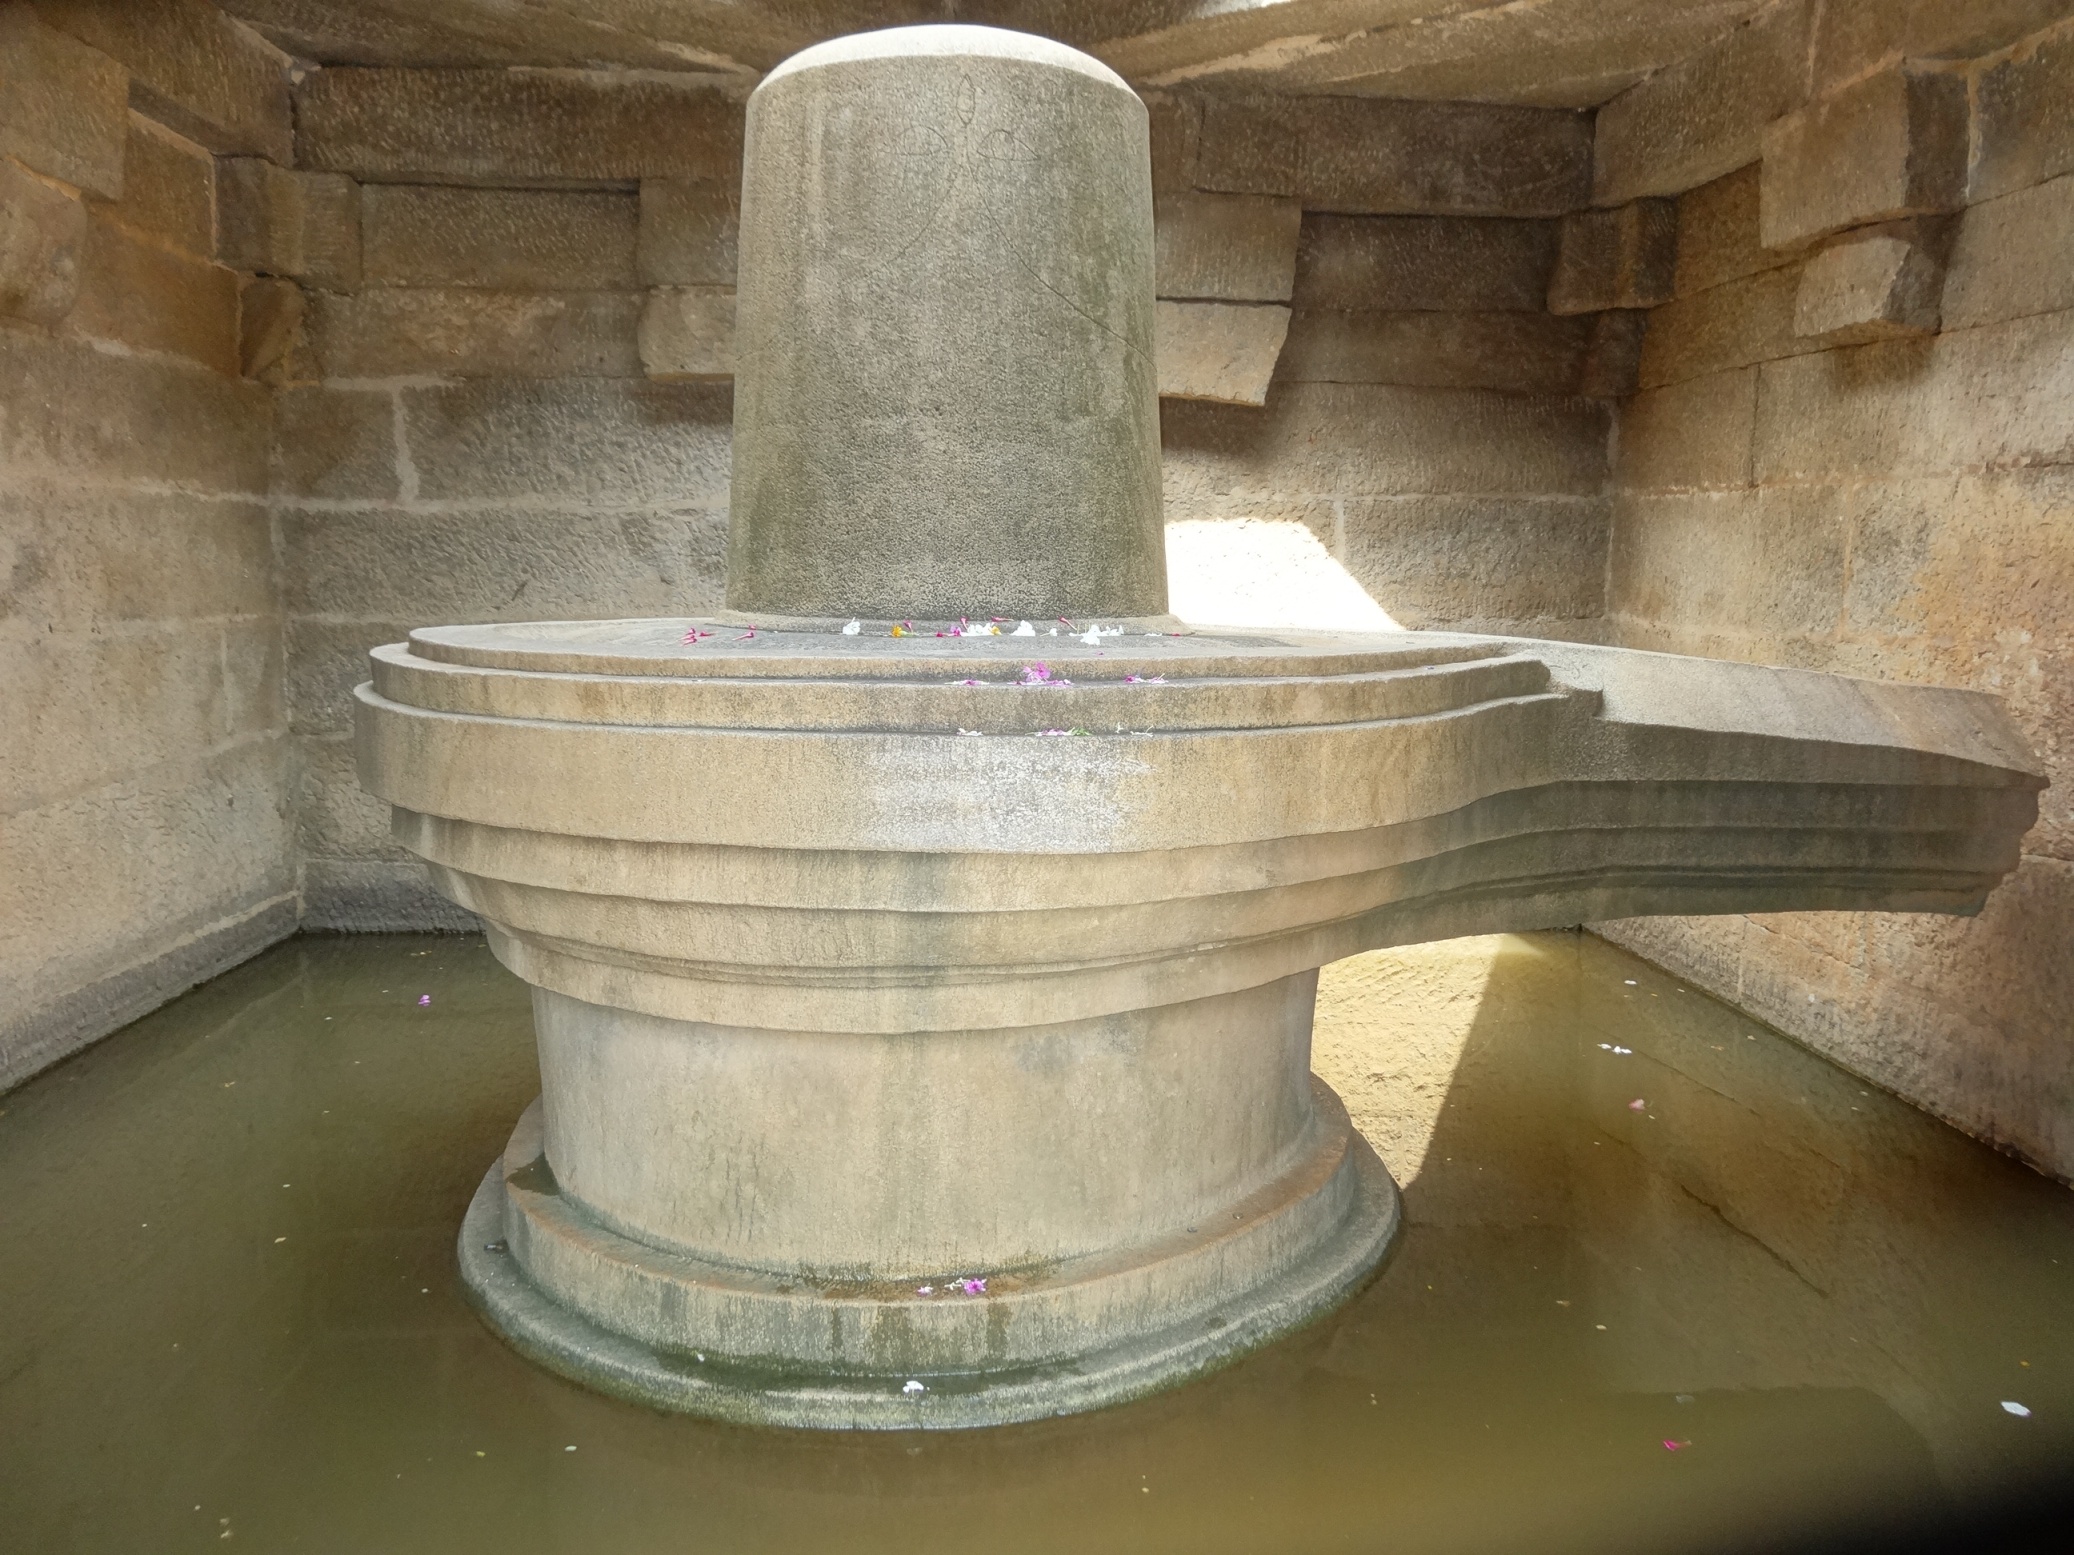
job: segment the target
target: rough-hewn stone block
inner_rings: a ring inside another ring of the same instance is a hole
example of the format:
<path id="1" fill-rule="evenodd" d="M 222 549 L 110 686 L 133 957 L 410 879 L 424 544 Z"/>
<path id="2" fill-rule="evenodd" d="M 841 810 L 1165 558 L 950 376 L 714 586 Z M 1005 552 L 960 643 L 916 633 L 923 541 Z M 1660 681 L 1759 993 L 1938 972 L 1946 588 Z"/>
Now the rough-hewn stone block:
<path id="1" fill-rule="evenodd" d="M 1155 202 L 1155 270 L 1157 295 L 1171 299 L 1286 303 L 1291 298 L 1302 209 L 1296 201 L 1259 196 L 1175 192 L 1158 196 Z"/>
<path id="2" fill-rule="evenodd" d="M 297 101 L 298 152 L 305 166 L 375 178 L 487 184 L 675 177 L 739 181 L 743 106 L 735 96 L 709 84 L 612 75 L 604 72 L 333 68 L 316 72 L 303 83 Z"/>
<path id="3" fill-rule="evenodd" d="M 82 201 L 65 189 L 35 176 L 10 158 L 0 158 L 0 315 L 45 325 L 55 324 L 70 311 L 79 293 L 89 217 Z"/>
<path id="4" fill-rule="evenodd" d="M 1793 262 L 1793 256 L 1765 248 L 1760 240 L 1761 167 L 1754 163 L 1679 197 L 1674 292 L 1679 298 L 1760 271 Z"/>
<path id="5" fill-rule="evenodd" d="M 1932 333 L 1937 328 L 1943 276 L 1942 264 L 1928 245 L 1904 230 L 1879 228 L 1846 234 L 1814 255 L 1803 269 L 1796 297 L 1794 332 L 1832 346 Z"/>
<path id="6" fill-rule="evenodd" d="M 639 197 L 638 261 L 639 280 L 646 285 L 734 285 L 736 278 L 739 217 L 739 187 L 730 183 L 684 179 L 643 179 Z"/>
<path id="7" fill-rule="evenodd" d="M 1652 388 L 1690 378 L 1818 349 L 1819 345 L 1794 333 L 1794 313 L 1800 269 L 1795 266 L 1759 272 L 1676 300 L 1653 311 L 1642 351 L 1639 379 L 1642 388 Z"/>
<path id="8" fill-rule="evenodd" d="M 1153 185 L 1156 192 L 1191 189 L 1195 186 L 1201 122 L 1201 105 L 1196 100 L 1179 94 L 1151 91 L 1140 93 L 1148 108 Z"/>
<path id="9" fill-rule="evenodd" d="M 1815 914 L 1691 919 L 1633 919 L 1607 926 L 1608 935 L 1786 1032 L 1803 1045 L 1974 1135 L 1997 1143 L 2062 1178 L 2074 1175 L 2073 1065 L 2059 1035 L 2074 961 L 2065 926 L 2074 919 L 2074 870 L 2055 860 L 2027 856 L 1976 919 Z M 1878 957 L 1875 965 L 1858 964 L 1823 950 L 1816 924 L 1852 935 Z"/>
<path id="10" fill-rule="evenodd" d="M 2074 175 L 2066 175 L 1967 209 L 1960 221 L 1943 294 L 1943 320 L 1946 328 L 1965 328 L 2023 315 L 2074 309 L 2074 267 L 2067 258 L 2074 250 Z"/>
<path id="11" fill-rule="evenodd" d="M 1814 644 L 1833 637 L 1841 616 L 1848 526 L 1842 492 L 1827 486 L 1787 486 L 1681 494 L 1622 494 L 1615 500 L 1608 607 L 1611 613 L 1677 624 L 1698 650 L 1739 658 L 1779 658 L 1807 664 Z"/>
<path id="12" fill-rule="evenodd" d="M 1589 313 L 1612 309 L 1652 308 L 1673 296 L 1677 228 L 1676 203 L 1663 199 L 1642 199 L 1611 209 L 1572 213 L 1560 223 L 1557 259 L 1546 296 L 1549 311 L 1559 314 Z"/>
<path id="13" fill-rule="evenodd" d="M 1956 73 L 1899 69 L 1876 75 L 1811 104 L 1768 127 L 1763 136 L 1760 239 L 1769 248 L 1794 248 L 1833 232 L 1874 222 L 1955 209 L 1964 199 L 1968 148 L 1966 84 Z"/>
<path id="14" fill-rule="evenodd" d="M 1265 403 L 1268 385 L 1290 325 L 1290 310 L 1280 305 L 1158 302 L 1155 323 L 1159 394 L 1164 398 L 1200 399 L 1255 406 Z"/>
<path id="15" fill-rule="evenodd" d="M 1402 625 L 1411 629 L 1529 632 L 1562 636 L 1602 614 L 1609 505 L 1601 500 L 1422 496 L 1353 499 L 1343 504 L 1344 558 L 1349 573 Z"/>
<path id="16" fill-rule="evenodd" d="M 368 678 L 368 654 L 375 646 L 402 641 L 419 621 L 316 618 L 291 615 L 286 622 L 285 696 L 290 730 L 296 734 L 335 738 L 350 736 L 353 728 L 352 688 Z"/>
<path id="17" fill-rule="evenodd" d="M 216 152 L 264 156 L 286 165 L 293 159 L 287 56 L 204 0 L 123 0 L 119 5 L 97 0 L 38 0 L 38 8 L 50 21 L 126 66 L 140 108 Z"/>
<path id="18" fill-rule="evenodd" d="M 45 337 L 20 329 L 0 332 L 0 468 L 63 473 L 69 479 L 96 483 L 137 480 L 214 492 L 264 495 L 267 484 L 268 391 L 255 384 L 210 373 L 181 361 L 117 356 L 77 340 Z"/>
<path id="19" fill-rule="evenodd" d="M 245 280 L 239 290 L 239 368 L 245 377 L 262 377 L 284 364 L 302 341 L 307 309 L 307 296 L 296 282 L 282 277 L 256 277 Z"/>
<path id="20" fill-rule="evenodd" d="M 107 55 L 45 25 L 30 5 L 17 0 L 0 5 L 0 155 L 12 156 L 33 170 L 111 200 L 123 193 L 123 158 L 128 116 L 126 71 Z"/>
<path id="21" fill-rule="evenodd" d="M 1790 0 L 1766 10 L 1707 49 L 1658 72 L 1599 108 L 1596 120 L 1593 203 L 1612 206 L 1640 196 L 1681 194 L 1757 159 L 1762 128 L 1807 100 L 1809 9 L 1803 0 Z"/>
<path id="22" fill-rule="evenodd" d="M 1302 222 L 1293 292 L 1295 306 L 1314 309 L 1368 310 L 1539 311 L 1543 308 L 1557 241 L 1553 222 L 1437 217 L 1353 217 L 1313 214 Z"/>
<path id="23" fill-rule="evenodd" d="M 1584 355 L 1575 391 L 1596 398 L 1618 399 L 1633 394 L 1638 387 L 1641 353 L 1651 315 L 1645 309 L 1614 309 L 1592 315 Z"/>
<path id="24" fill-rule="evenodd" d="M 506 190 L 377 184 L 361 190 L 364 276 L 371 284 L 465 286 L 513 290 L 628 290 L 640 284 L 634 259 L 638 221 L 636 198 L 621 192 Z"/>
<path id="25" fill-rule="evenodd" d="M 52 472 L 0 481 L 0 532 L 6 533 L 13 557 L 0 589 L 0 619 L 76 634 L 119 633 L 151 622 L 221 622 L 228 618 L 278 618 L 280 607 L 268 513 L 261 499 L 230 501 L 163 490 L 140 491 Z"/>
<path id="26" fill-rule="evenodd" d="M 1275 371 L 1276 379 L 1288 382 L 1382 383 L 1415 386 L 1477 388 L 1560 394 L 1577 392 L 1589 329 L 1587 321 L 1534 313 L 1332 312 L 1297 310 Z"/>
<path id="27" fill-rule="evenodd" d="M 296 844 L 299 858 L 306 860 L 352 859 L 404 862 L 413 855 L 390 841 L 390 809 L 387 803 L 366 791 L 357 780 L 352 741 L 347 735 L 324 738 L 303 737 L 296 740 L 300 766 L 296 810 Z"/>
<path id="28" fill-rule="evenodd" d="M 1591 134 L 1587 117 L 1559 110 L 1321 96 L 1317 98 L 1213 98 L 1204 103 L 1196 182 L 1204 190 L 1294 197 L 1309 211 L 1555 217 L 1584 204 L 1590 177 Z"/>
<path id="29" fill-rule="evenodd" d="M 1393 386 L 1291 383 L 1277 386 L 1263 414 L 1181 400 L 1162 406 L 1163 444 L 1169 499 L 1206 512 L 1224 501 L 1288 500 L 1295 494 L 1345 497 L 1418 493 L 1599 496 L 1606 474 L 1608 413 L 1604 403 L 1580 398 Z"/>
<path id="30" fill-rule="evenodd" d="M 218 166 L 217 249 L 219 259 L 236 269 L 271 275 L 291 276 L 327 290 L 348 291 L 359 285 L 362 271 L 360 188 L 353 180 L 339 175 L 291 171 L 260 158 L 227 158 Z"/>
<path id="31" fill-rule="evenodd" d="M 1850 631 L 1880 645 L 1904 678 L 1983 686 L 2007 697 L 2047 765 L 2056 787 L 2042 798 L 2041 820 L 2056 827 L 2061 857 L 2073 853 L 2074 796 L 2061 783 L 2074 765 L 2074 752 L 2052 727 L 2064 721 L 2074 681 L 2043 674 L 2041 659 L 2074 655 L 2074 552 L 2064 542 L 2074 515 L 2074 469 L 2061 466 L 1881 481 L 1860 487 L 1854 504 L 1855 532 L 1847 620 Z"/>
<path id="32" fill-rule="evenodd" d="M 376 378 L 420 375 L 558 377 L 628 377 L 640 374 L 635 335 L 643 297 L 629 292 L 499 292 L 452 288 L 374 288 L 350 295 L 319 293 L 313 300 L 310 326 L 314 348 L 326 378 Z"/>
<path id="33" fill-rule="evenodd" d="M 1814 25 L 1814 89 L 1820 93 L 1907 58 L 1957 60 L 1978 58 L 2067 17 L 2066 0 L 1841 0 L 1824 0 Z"/>
<path id="34" fill-rule="evenodd" d="M 230 269 L 150 243 L 116 222 L 106 207 L 91 212 L 79 293 L 67 320 L 68 328 L 92 339 L 115 343 L 138 351 L 175 353 L 222 373 L 235 375 L 240 371 L 238 277 Z"/>
<path id="35" fill-rule="evenodd" d="M 735 369 L 735 293 L 732 287 L 671 287 L 652 289 L 642 312 L 638 330 L 639 355 L 646 374 L 656 380 L 731 380 Z"/>
<path id="36" fill-rule="evenodd" d="M 515 620 L 688 613 L 718 605 L 724 576 L 725 516 L 711 511 L 522 510 L 392 513 L 359 510 L 315 512 L 288 509 L 280 517 L 289 607 L 300 614 L 406 620 Z"/>
<path id="37" fill-rule="evenodd" d="M 2074 315 L 2055 312 L 1917 340 L 1894 341 L 1768 363 L 1761 369 L 1754 470 L 1759 481 L 1820 479 L 1844 475 L 1873 477 L 2074 461 Z"/>
<path id="38" fill-rule="evenodd" d="M 2074 25 L 2056 30 L 1982 73 L 1976 86 L 1977 148 L 1970 196 L 1977 201 L 1995 198 L 2074 170 Z"/>
<path id="39" fill-rule="evenodd" d="M 285 738 L 267 736 L 152 772 L 131 783 L 112 783 L 76 800 L 0 818 L 0 851 L 11 867 L 0 874 L 0 914 L 17 932 L 10 943 L 10 967 L 25 969 L 5 1018 L 14 1027 L 23 1012 L 59 1002 L 62 995 L 156 957 L 294 890 L 287 814 Z"/>
<path id="40" fill-rule="evenodd" d="M 309 932 L 377 933 L 382 932 L 481 932 L 481 922 L 474 915 L 452 904 L 433 886 L 423 863 L 349 860 L 310 860 L 302 867 L 302 927 Z"/>
<path id="41" fill-rule="evenodd" d="M 1636 394 L 1620 411 L 1616 487 L 1637 492 L 1746 486 L 1751 481 L 1758 370 L 1752 367 L 1690 379 L 1679 384 Z"/>
<path id="42" fill-rule="evenodd" d="M 115 634 L 44 631 L 9 646 L 9 674 L 0 680 L 0 726 L 10 730 L 8 758 L 0 763 L 0 814 L 65 802 L 115 781 L 196 755 L 222 742 L 266 733 L 280 724 L 278 623 L 266 620 L 235 623 L 166 623 Z M 91 688 L 92 716 L 81 717 L 84 688 Z"/>
<path id="43" fill-rule="evenodd" d="M 200 258 L 215 258 L 215 159 L 203 147 L 133 111 L 126 140 L 124 192 L 115 214 L 127 225 Z"/>
<path id="44" fill-rule="evenodd" d="M 395 432 L 396 406 L 391 391 L 353 390 L 315 385 L 280 391 L 274 401 L 273 483 L 275 492 L 290 498 L 387 501 L 402 494 Z"/>
<path id="45" fill-rule="evenodd" d="M 727 508 L 732 394 L 724 385 L 595 380 L 552 381 L 495 380 L 403 391 L 404 438 L 421 497 L 427 501 L 521 499 L 582 505 L 652 506 L 675 505 Z"/>

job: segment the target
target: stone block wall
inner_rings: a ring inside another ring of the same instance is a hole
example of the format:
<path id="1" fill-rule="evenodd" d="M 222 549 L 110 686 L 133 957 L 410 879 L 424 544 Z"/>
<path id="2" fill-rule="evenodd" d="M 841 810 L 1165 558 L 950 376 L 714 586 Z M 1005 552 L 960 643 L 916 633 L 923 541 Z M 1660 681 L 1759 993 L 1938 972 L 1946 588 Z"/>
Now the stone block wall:
<path id="1" fill-rule="evenodd" d="M 286 137 L 286 60 L 206 7 L 187 12 L 184 60 L 142 59 L 110 11 L 0 4 L 0 653 L 0 1088 L 294 931 L 297 917 L 283 671 L 281 578 L 268 505 L 270 392 L 240 374 L 244 276 L 216 257 L 216 144 L 244 149 Z"/>
<path id="2" fill-rule="evenodd" d="M 288 716 L 297 754 L 296 843 L 305 927 L 353 930 L 472 926 L 429 888 L 420 865 L 388 839 L 387 809 L 360 790 L 352 767 L 350 687 L 366 677 L 366 650 L 437 622 L 691 613 L 720 604 L 727 508 L 735 187 L 740 157 L 740 100 L 700 88 L 566 72 L 344 69 L 314 72 L 297 91 L 299 180 L 329 179 L 357 190 L 353 265 L 300 273 L 307 322 L 277 368 L 273 487 L 285 587 Z"/>
<path id="3" fill-rule="evenodd" d="M 1296 102 L 1153 94 L 1165 481 L 1174 608 L 1201 621 L 1505 630 L 1560 637 L 1593 635 L 1602 610 L 1607 511 L 1604 491 L 1609 401 L 1633 374 L 1612 302 L 1560 316 L 1549 309 L 1564 217 L 1588 203 L 1589 117 L 1568 111 L 1325 98 Z"/>
<path id="4" fill-rule="evenodd" d="M 1617 430 L 1606 630 L 1622 644 L 1989 690 L 2006 698 L 2053 778 L 2019 870 L 1976 919 L 1834 914 L 1621 922 L 1603 930 L 1892 1090 L 2062 1177 L 2074 1177 L 2074 771 L 2074 377 L 2074 120 L 2074 24 L 2065 5 L 1779 5 L 1706 60 L 1644 84 L 1600 113 L 1600 195 L 1677 193 L 1673 295 L 1649 312 L 1638 393 L 1622 407 Z M 1777 51 L 1778 95 L 1752 97 L 1739 72 L 1764 50 Z M 1704 84 L 1734 77 L 1735 114 L 1705 107 Z M 1637 151 L 1645 124 L 1660 143 Z"/>

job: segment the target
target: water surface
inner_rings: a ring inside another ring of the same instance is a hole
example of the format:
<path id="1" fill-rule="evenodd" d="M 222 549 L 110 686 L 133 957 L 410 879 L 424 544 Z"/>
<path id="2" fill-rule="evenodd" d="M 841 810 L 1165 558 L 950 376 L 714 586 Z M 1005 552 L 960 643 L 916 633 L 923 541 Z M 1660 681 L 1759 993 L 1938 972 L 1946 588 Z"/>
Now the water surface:
<path id="1" fill-rule="evenodd" d="M 543 1552 L 1024 1551 L 1712 1551 L 1862 1525 L 1922 1526 L 2074 1465 L 2074 1196 L 1617 950 L 1578 934 L 1459 941 L 1342 962 L 1323 981 L 1316 1061 L 1405 1186 L 1408 1225 L 1381 1278 L 1337 1314 L 1204 1382 L 1096 1415 L 972 1433 L 823 1434 L 750 1430 L 667 1416 L 598 1397 L 523 1363 L 476 1322 L 455 1279 L 452 1240 L 465 1203 L 537 1085 L 525 991 L 472 937 L 291 940 L 0 1100 L 0 1549 L 147 1553 L 225 1547 L 380 1555 Z"/>

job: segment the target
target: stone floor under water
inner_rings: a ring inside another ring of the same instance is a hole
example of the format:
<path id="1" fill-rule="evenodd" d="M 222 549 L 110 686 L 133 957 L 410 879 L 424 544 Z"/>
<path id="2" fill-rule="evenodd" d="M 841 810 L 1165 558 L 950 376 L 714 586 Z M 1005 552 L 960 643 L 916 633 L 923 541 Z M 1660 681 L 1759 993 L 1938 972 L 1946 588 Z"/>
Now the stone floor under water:
<path id="1" fill-rule="evenodd" d="M 478 1177 L 537 1087 L 526 992 L 473 937 L 298 938 L 241 967 L 1 1099 L 0 1528 L 37 1552 L 222 1548 L 343 1552 L 920 1551 L 1603 1551 L 1738 1548 L 1873 1520 L 1904 1528 L 2045 1480 L 2074 1459 L 2074 1197 L 1626 954 L 1579 934 L 1460 940 L 1364 956 L 1325 971 L 1314 1060 L 1404 1186 L 1407 1228 L 1379 1279 L 1338 1313 L 1206 1380 L 1136 1404 L 1071 1419 L 951 1435 L 793 1433 L 732 1428 L 616 1404 L 529 1366 L 476 1323 L 454 1274 L 453 1231 Z"/>

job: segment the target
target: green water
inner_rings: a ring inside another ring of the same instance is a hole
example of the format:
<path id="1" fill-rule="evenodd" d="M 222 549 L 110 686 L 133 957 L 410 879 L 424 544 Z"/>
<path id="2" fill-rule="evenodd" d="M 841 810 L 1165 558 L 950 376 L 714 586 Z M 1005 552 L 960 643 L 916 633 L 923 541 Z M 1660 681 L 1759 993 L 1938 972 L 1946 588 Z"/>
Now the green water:
<path id="1" fill-rule="evenodd" d="M 2074 1461 L 2074 1197 L 1598 941 L 1554 934 L 1513 942 L 1478 972 L 1462 1036 L 1441 1058 L 1404 1059 L 1398 1026 L 1360 1020 L 1362 990 L 1325 1001 L 1318 1059 L 1406 1184 L 1407 1230 L 1379 1280 L 1334 1317 L 1212 1378 L 1142 1403 L 1073 1419 L 975 1433 L 842 1435 L 739 1430 L 622 1406 L 533 1369 L 478 1326 L 454 1277 L 452 1237 L 470 1193 L 537 1085 L 524 990 L 471 938 L 298 939 L 207 985 L 0 1101 L 0 1550 L 34 1552 L 222 1549 L 370 1552 L 1145 1551 L 1710 1551 L 1877 1519 L 1903 1527 L 2048 1478 Z M 1407 997 L 1454 974 L 1430 958 L 1393 983 Z"/>

